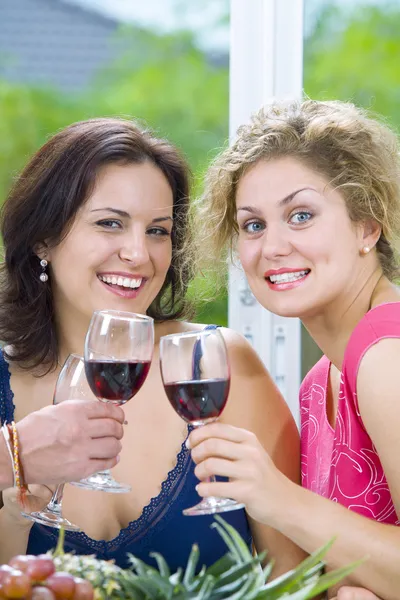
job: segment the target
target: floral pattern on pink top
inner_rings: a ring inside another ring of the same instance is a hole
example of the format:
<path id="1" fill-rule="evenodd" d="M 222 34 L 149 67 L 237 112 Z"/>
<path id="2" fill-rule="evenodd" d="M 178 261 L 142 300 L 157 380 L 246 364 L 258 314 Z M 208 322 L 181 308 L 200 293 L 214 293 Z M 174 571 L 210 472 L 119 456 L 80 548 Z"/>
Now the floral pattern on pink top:
<path id="1" fill-rule="evenodd" d="M 334 430 L 328 421 L 326 409 L 326 399 L 330 367 L 330 362 L 324 355 L 305 377 L 300 389 L 302 480 L 303 487 L 341 504 L 353 511 L 377 521 L 389 524 L 400 525 L 400 521 L 396 513 L 380 459 L 364 425 L 358 407 L 356 385 L 357 374 L 360 362 L 368 348 L 382 339 L 391 337 L 400 338 L 400 302 L 379 305 L 371 310 L 363 317 L 354 330 L 347 346 L 342 367 L 336 422 Z"/>

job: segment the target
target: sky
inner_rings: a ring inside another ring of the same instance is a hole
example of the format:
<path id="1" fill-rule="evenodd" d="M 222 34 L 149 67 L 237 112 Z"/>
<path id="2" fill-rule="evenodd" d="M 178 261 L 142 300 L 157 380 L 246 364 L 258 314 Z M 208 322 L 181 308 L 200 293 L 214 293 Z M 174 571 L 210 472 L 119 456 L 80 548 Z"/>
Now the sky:
<path id="1" fill-rule="evenodd" d="M 103 14 L 108 14 L 119 19 L 155 29 L 164 32 L 187 27 L 197 33 L 200 44 L 205 47 L 226 50 L 229 46 L 229 30 L 227 26 L 216 26 L 218 19 L 224 12 L 229 4 L 229 0 L 68 0 L 68 2 L 91 8 Z M 328 3 L 328 0 L 305 0 L 306 20 L 306 25 L 311 26 L 313 16 L 317 14 L 320 7 Z M 349 7 L 364 4 L 383 4 L 386 0 L 332 0 L 337 4 L 341 4 Z M 252 0 L 242 0 L 250 5 Z"/>
<path id="2" fill-rule="evenodd" d="M 188 28 L 198 33 L 202 45 L 225 49 L 229 46 L 229 31 L 227 26 L 217 27 L 213 25 L 225 12 L 230 0 L 172 0 L 63 0 L 93 9 L 103 14 L 107 14 L 125 21 L 134 23 L 158 30 L 163 33 L 180 28 Z M 202 11 L 198 10 L 200 5 Z"/>

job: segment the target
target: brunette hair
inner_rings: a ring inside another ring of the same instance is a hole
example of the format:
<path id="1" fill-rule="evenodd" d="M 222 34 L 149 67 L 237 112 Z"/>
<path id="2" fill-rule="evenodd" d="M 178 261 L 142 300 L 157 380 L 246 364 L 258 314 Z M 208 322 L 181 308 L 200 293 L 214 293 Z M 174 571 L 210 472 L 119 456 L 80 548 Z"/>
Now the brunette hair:
<path id="1" fill-rule="evenodd" d="M 350 218 L 356 222 L 373 218 L 381 227 L 381 234 L 376 246 L 377 254 L 384 273 L 392 280 L 398 276 L 398 261 L 397 246 L 400 235 L 400 151 L 398 137 L 391 129 L 352 104 L 338 101 L 318 101 L 306 100 L 302 102 L 275 102 L 263 108 L 253 116 L 250 123 L 240 127 L 235 142 L 217 157 L 207 174 L 205 192 L 199 204 L 201 224 L 204 230 L 199 234 L 210 257 L 215 261 L 215 257 L 225 257 L 233 248 L 238 231 L 236 219 L 236 189 L 241 178 L 256 162 L 291 156 L 327 178 L 330 186 L 340 190 L 343 195 Z"/>
<path id="2" fill-rule="evenodd" d="M 79 210 L 93 190 L 99 170 L 106 164 L 138 164 L 150 162 L 162 171 L 172 189 L 173 203 L 172 261 L 161 290 L 149 309 L 148 314 L 158 321 L 181 318 L 191 311 L 186 296 L 187 288 L 194 274 L 194 258 L 189 213 L 189 189 L 190 173 L 186 162 L 176 148 L 164 139 L 159 139 L 149 130 L 140 128 L 130 120 L 111 118 L 98 118 L 72 124 L 49 139 L 37 152 L 16 180 L 3 206 L 1 214 L 1 230 L 6 258 L 0 269 L 0 338 L 5 346 L 4 354 L 24 368 L 34 369 L 40 365 L 49 371 L 57 365 L 58 349 L 52 291 L 51 272 L 47 284 L 40 281 L 41 266 L 36 251 L 40 244 L 49 241 L 56 246 L 69 231 Z"/>

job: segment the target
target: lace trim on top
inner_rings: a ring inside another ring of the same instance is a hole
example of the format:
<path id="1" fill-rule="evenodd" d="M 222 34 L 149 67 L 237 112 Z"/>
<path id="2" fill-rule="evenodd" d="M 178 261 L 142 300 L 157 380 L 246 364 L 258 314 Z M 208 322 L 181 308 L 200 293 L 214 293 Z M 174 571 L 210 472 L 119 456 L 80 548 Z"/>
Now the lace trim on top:
<path id="1" fill-rule="evenodd" d="M 83 532 L 65 532 L 65 543 L 79 542 L 90 547 L 98 554 L 109 555 L 128 543 L 138 542 L 142 536 L 146 535 L 146 546 L 150 543 L 152 535 L 159 532 L 158 525 L 171 518 L 174 504 L 179 495 L 186 480 L 185 476 L 192 462 L 189 451 L 185 445 L 186 438 L 177 456 L 176 464 L 162 483 L 160 493 L 154 497 L 150 501 L 143 509 L 139 518 L 129 523 L 127 527 L 121 529 L 118 535 L 110 541 L 92 539 Z M 59 532 L 48 527 L 34 524 L 34 527 L 38 527 L 56 542 Z M 188 424 L 188 433 L 192 430 L 192 426 Z M 178 511 L 183 510 L 179 504 Z"/>
<path id="2" fill-rule="evenodd" d="M 8 364 L 3 354 L 3 350 L 0 350 L 0 419 L 1 423 L 13 421 L 15 409 L 14 400 L 14 395 L 11 389 L 10 381 L 11 375 Z"/>

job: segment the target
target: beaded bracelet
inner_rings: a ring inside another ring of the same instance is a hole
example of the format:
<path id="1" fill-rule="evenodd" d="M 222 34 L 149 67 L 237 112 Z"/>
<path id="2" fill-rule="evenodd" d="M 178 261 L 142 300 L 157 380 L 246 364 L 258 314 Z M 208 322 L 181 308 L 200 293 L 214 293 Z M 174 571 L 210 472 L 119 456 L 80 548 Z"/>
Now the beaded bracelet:
<path id="1" fill-rule="evenodd" d="M 13 454 L 10 443 L 11 442 L 8 428 L 6 424 L 4 424 L 1 428 L 1 432 L 2 432 L 9 455 L 10 456 L 13 475 L 13 486 L 15 487 L 16 483 Z"/>
<path id="2" fill-rule="evenodd" d="M 24 508 L 25 503 L 25 499 L 28 488 L 24 481 L 22 465 L 20 459 L 20 454 L 19 439 L 16 425 L 14 421 L 12 423 L 7 425 L 8 430 L 12 443 L 13 464 L 14 474 L 14 486 L 18 488 L 18 499 Z"/>
<path id="3" fill-rule="evenodd" d="M 15 473 L 16 485 L 19 489 L 21 486 L 20 461 L 19 454 L 19 441 L 15 422 L 13 421 L 11 425 L 13 440 L 13 449 L 14 465 Z"/>

